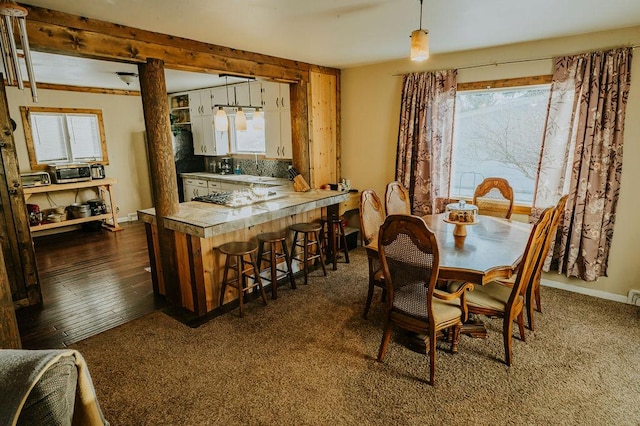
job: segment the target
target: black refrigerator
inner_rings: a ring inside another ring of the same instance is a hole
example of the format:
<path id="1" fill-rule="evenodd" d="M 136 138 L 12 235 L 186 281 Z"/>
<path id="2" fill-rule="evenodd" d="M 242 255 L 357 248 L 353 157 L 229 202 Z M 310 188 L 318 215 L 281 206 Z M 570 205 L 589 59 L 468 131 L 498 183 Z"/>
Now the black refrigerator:
<path id="1" fill-rule="evenodd" d="M 185 201 L 184 197 L 182 181 L 179 173 L 192 172 L 200 172 L 205 171 L 205 164 L 204 157 L 194 155 L 194 150 L 192 133 L 187 127 L 181 126 L 176 126 L 172 132 L 172 137 L 174 156 L 177 178 L 179 202 Z"/>

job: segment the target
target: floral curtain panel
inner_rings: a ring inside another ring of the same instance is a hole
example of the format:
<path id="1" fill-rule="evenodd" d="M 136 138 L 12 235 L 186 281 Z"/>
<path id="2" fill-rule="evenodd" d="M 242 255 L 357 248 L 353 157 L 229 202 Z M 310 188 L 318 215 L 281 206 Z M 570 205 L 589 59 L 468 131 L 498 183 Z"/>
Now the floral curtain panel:
<path id="1" fill-rule="evenodd" d="M 563 194 L 568 192 L 569 196 L 553 251 L 553 261 L 547 260 L 545 270 L 549 269 L 550 262 L 568 277 L 577 277 L 586 281 L 594 281 L 607 274 L 608 256 L 613 233 L 622 167 L 622 150 L 625 113 L 630 83 L 631 48 L 622 48 L 556 59 L 546 126 L 541 156 L 532 217 L 536 218 L 544 208 L 555 204 Z"/>
<path id="2" fill-rule="evenodd" d="M 450 173 L 454 110 L 457 80 L 457 70 L 444 70 L 440 71 L 407 74 L 403 78 L 402 100 L 397 155 L 396 179 L 401 182 L 410 193 L 412 213 L 416 215 L 425 215 L 439 210 L 436 205 L 437 201 L 448 197 Z"/>

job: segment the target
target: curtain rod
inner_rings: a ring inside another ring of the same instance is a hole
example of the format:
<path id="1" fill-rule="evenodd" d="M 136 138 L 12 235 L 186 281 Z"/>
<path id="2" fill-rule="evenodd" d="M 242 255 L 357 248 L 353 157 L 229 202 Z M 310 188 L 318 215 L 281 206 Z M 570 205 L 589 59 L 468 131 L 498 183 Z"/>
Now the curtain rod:
<path id="1" fill-rule="evenodd" d="M 542 58 L 537 58 L 517 60 L 498 62 L 466 66 L 462 67 L 454 68 L 457 70 L 471 69 L 485 67 L 502 65 L 509 64 L 520 63 L 533 62 L 553 59 L 555 57 L 540 57 Z M 391 76 L 402 76 L 413 73 L 409 72 L 407 73 L 402 73 L 394 74 Z M 628 47 L 632 49 L 637 49 L 640 45 L 633 45 Z"/>

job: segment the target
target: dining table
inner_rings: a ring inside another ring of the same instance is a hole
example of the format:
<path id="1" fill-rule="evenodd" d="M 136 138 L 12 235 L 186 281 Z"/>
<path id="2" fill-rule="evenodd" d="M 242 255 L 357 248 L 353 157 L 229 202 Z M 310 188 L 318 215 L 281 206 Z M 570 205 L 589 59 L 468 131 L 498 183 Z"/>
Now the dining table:
<path id="1" fill-rule="evenodd" d="M 469 282 L 475 285 L 483 285 L 493 280 L 508 278 L 512 276 L 518 265 L 526 247 L 532 228 L 532 224 L 492 216 L 478 215 L 475 224 L 465 224 L 466 236 L 460 236 L 454 235 L 455 224 L 445 221 L 448 217 L 448 213 L 442 213 L 431 215 L 421 216 L 429 228 L 435 235 L 439 251 L 439 272 L 438 279 L 442 281 L 452 280 Z M 472 319 L 463 326 L 462 332 L 473 337 L 487 337 L 485 325 L 476 319 Z M 368 256 L 378 258 L 377 246 L 378 240 L 374 239 L 371 243 L 365 246 Z"/>

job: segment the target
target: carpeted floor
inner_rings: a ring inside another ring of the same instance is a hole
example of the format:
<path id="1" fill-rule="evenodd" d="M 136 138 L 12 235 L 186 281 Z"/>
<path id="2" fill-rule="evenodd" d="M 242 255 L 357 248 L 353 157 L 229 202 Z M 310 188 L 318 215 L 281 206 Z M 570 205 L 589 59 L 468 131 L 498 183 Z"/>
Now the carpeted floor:
<path id="1" fill-rule="evenodd" d="M 197 328 L 189 328 L 159 311 L 74 345 L 85 356 L 105 415 L 112 425 L 203 425 L 212 424 L 273 425 L 550 425 L 640 425 L 640 308 L 548 288 L 542 288 L 543 313 L 536 316 L 537 332 L 527 331 L 526 343 L 514 338 L 514 367 L 505 366 L 500 320 L 489 321 L 489 339 L 473 339 L 462 335 L 458 354 L 451 355 L 443 343 L 437 353 L 436 387 L 428 386 L 428 358 L 405 348 L 400 332 L 395 334 L 384 363 L 375 362 L 382 332 L 382 304 L 375 301 L 367 321 L 361 318 L 367 287 L 366 255 L 361 247 L 351 252 L 352 264 L 341 264 L 325 278 L 316 270 L 305 287 L 300 280 L 297 291 L 283 286 L 278 299 L 265 306 L 258 300 L 250 302 L 242 320 L 236 309 Z"/>

